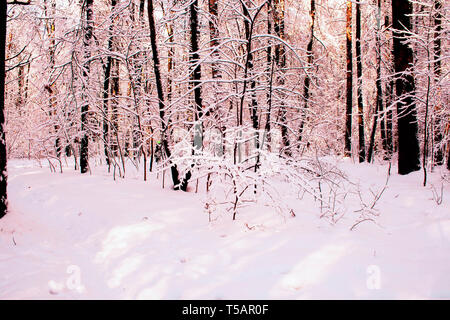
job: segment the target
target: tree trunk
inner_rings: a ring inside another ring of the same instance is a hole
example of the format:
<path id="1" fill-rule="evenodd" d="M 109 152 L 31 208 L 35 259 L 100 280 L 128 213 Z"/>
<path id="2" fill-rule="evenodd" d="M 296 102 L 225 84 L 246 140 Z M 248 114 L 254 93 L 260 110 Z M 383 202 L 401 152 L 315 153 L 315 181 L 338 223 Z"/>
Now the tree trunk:
<path id="1" fill-rule="evenodd" d="M 386 91 L 386 114 L 385 121 L 382 122 L 382 135 L 384 132 L 383 141 L 383 146 L 385 153 L 385 160 L 391 160 L 394 151 L 393 130 L 393 111 L 391 105 L 394 100 L 394 88 L 395 84 L 394 77 L 390 76 L 387 82 Z M 385 29 L 388 30 L 389 26 L 389 17 L 387 14 L 385 17 Z M 389 43 L 391 55 L 393 55 L 393 48 Z"/>
<path id="2" fill-rule="evenodd" d="M 119 103 L 118 98 L 120 94 L 120 86 L 119 82 L 120 78 L 120 61 L 114 58 L 112 59 L 111 82 L 110 94 L 111 98 L 111 121 L 113 132 L 116 137 L 116 142 L 111 145 L 112 152 L 114 157 L 118 157 L 119 141 L 118 137 L 119 133 L 118 108 Z"/>
<path id="3" fill-rule="evenodd" d="M 199 63 L 199 56 L 198 52 L 199 48 L 198 13 L 198 0 L 194 0 L 190 6 L 190 25 L 191 41 L 190 60 L 190 64 L 193 69 L 191 75 L 191 86 L 194 87 L 194 96 L 195 122 L 199 121 L 203 116 L 203 105 L 201 93 L 201 88 L 200 84 L 201 78 L 201 67 Z M 199 149 L 203 148 L 203 143 L 201 139 L 200 139 L 195 147 Z M 198 132 L 198 134 L 202 135 L 202 132 Z"/>
<path id="4" fill-rule="evenodd" d="M 0 218 L 7 214 L 7 161 L 5 127 L 5 57 L 6 36 L 7 6 L 7 1 L 1 1 L 0 6 Z"/>
<path id="5" fill-rule="evenodd" d="M 30 69 L 31 63 L 29 63 L 27 67 L 27 71 L 25 77 L 24 97 L 24 101 L 22 102 L 26 103 L 28 101 L 29 83 Z"/>
<path id="6" fill-rule="evenodd" d="M 167 64 L 168 69 L 167 88 L 167 98 L 169 102 L 170 103 L 172 99 L 172 75 L 174 67 L 174 47 L 173 49 L 174 37 L 173 24 L 167 23 L 168 41 L 171 45 L 168 49 L 168 66 Z"/>
<path id="7" fill-rule="evenodd" d="M 172 178 L 175 190 L 179 190 L 180 186 L 179 173 L 176 165 L 171 163 L 171 154 L 170 149 L 168 144 L 167 131 L 167 126 L 165 120 L 165 103 L 160 70 L 160 65 L 158 53 L 156 43 L 156 30 L 154 17 L 153 13 L 154 9 L 153 4 L 153 0 L 148 0 L 148 7 L 147 5 L 149 23 L 150 37 L 152 52 L 153 65 L 158 98 L 159 102 L 159 115 L 161 123 L 161 138 L 162 150 L 167 158 L 171 166 L 171 170 Z"/>
<path id="8" fill-rule="evenodd" d="M 377 48 L 377 67 L 376 74 L 377 72 L 376 85 L 376 106 L 374 114 L 372 130 L 371 132 L 369 145 L 367 157 L 367 161 L 369 164 L 372 160 L 373 151 L 375 142 L 375 135 L 377 127 L 378 121 L 378 113 L 383 111 L 382 81 L 381 80 L 381 43 L 380 39 L 381 25 L 381 0 L 378 0 L 377 3 L 378 6 L 377 21 L 376 48 Z M 380 129 L 383 132 L 384 126 Z M 381 138 L 384 140 L 383 133 Z M 382 122 L 384 125 L 384 120 Z"/>
<path id="9" fill-rule="evenodd" d="M 382 142 L 382 146 L 385 154 L 384 156 L 384 160 L 390 160 L 392 156 L 393 152 L 393 113 L 391 105 L 394 100 L 394 77 L 390 76 L 387 82 L 385 89 L 385 98 L 386 96 L 385 104 L 386 112 L 380 124 Z M 390 16 L 386 15 L 384 24 L 385 30 L 389 30 L 389 17 Z M 392 55 L 394 54 L 391 46 L 390 51 Z M 381 113 L 384 110 L 380 110 Z"/>
<path id="10" fill-rule="evenodd" d="M 103 96 L 103 113 L 104 111 L 103 128 L 104 152 L 106 157 L 106 161 L 109 169 L 111 163 L 110 159 L 111 141 L 109 129 L 109 113 L 108 102 L 110 95 L 109 93 L 110 89 L 110 81 L 112 62 L 112 57 L 110 53 L 113 48 L 113 34 L 112 36 L 113 28 L 113 19 L 111 18 L 110 24 L 108 32 L 107 50 L 109 54 L 108 54 L 106 62 L 104 66 Z M 111 13 L 112 15 L 116 5 L 116 0 L 111 0 Z"/>
<path id="11" fill-rule="evenodd" d="M 55 37 L 55 23 L 54 18 L 56 5 L 55 0 L 51 0 L 50 7 L 49 9 L 48 5 L 47 0 L 44 0 L 44 11 L 46 18 L 46 28 L 47 34 L 49 41 L 49 52 L 48 56 L 49 60 L 49 66 L 52 71 L 55 67 L 55 48 L 56 44 Z M 50 78 L 50 84 L 46 86 L 46 88 L 49 94 L 49 116 L 51 117 L 56 115 L 57 111 L 56 96 L 55 98 L 56 89 L 56 85 Z M 61 145 L 60 138 L 58 137 L 60 126 L 55 122 L 54 127 L 56 137 L 55 140 L 55 149 L 56 155 L 59 159 L 61 155 Z"/>
<path id="12" fill-rule="evenodd" d="M 251 38 L 254 31 L 249 29 L 254 27 L 254 23 L 249 23 L 252 19 L 248 10 L 243 3 L 244 14 L 248 19 L 244 19 L 245 33 L 246 39 L 250 46 L 247 46 L 247 57 L 248 57 L 247 61 L 248 73 L 251 79 L 250 84 L 251 103 L 249 107 L 250 115 L 252 123 L 252 127 L 254 131 L 255 148 L 258 153 L 256 160 L 255 169 L 259 166 L 259 151 L 260 145 L 258 129 L 259 129 L 258 108 L 258 103 L 257 103 L 255 90 L 256 86 L 256 82 L 253 77 L 253 56 L 251 43 L 253 42 Z"/>
<path id="13" fill-rule="evenodd" d="M 84 21 L 84 43 L 83 43 L 85 52 L 84 56 L 85 60 L 82 74 L 83 78 L 82 85 L 82 95 L 81 118 L 81 126 L 82 136 L 80 150 L 80 169 L 81 173 L 86 173 L 88 170 L 88 159 L 89 155 L 88 148 L 88 117 L 89 107 L 87 91 L 89 90 L 87 86 L 89 77 L 90 69 L 90 65 L 89 61 L 90 57 L 90 44 L 93 34 L 93 0 L 85 0 L 85 6 L 84 11 L 86 15 Z"/>
<path id="14" fill-rule="evenodd" d="M 346 23 L 346 57 L 347 61 L 346 88 L 346 120 L 345 143 L 344 156 L 351 157 L 351 146 L 352 124 L 352 101 L 353 99 L 352 94 L 353 84 L 352 77 L 353 79 L 352 56 L 352 2 L 347 0 Z"/>
<path id="15" fill-rule="evenodd" d="M 215 50 L 219 45 L 219 41 L 218 36 L 219 38 L 218 22 L 219 24 L 218 17 L 218 5 L 217 0 L 208 0 L 209 7 L 209 14 L 211 15 L 209 23 L 210 37 L 210 45 L 214 50 L 212 55 L 215 59 L 219 59 L 219 54 L 217 50 Z M 220 72 L 217 64 L 214 60 L 211 66 L 212 75 L 213 79 L 221 78 Z"/>
<path id="16" fill-rule="evenodd" d="M 397 102 L 398 124 L 398 173 L 403 175 L 420 169 L 420 152 L 418 138 L 418 128 L 415 102 L 413 97 L 415 89 L 415 84 L 413 75 L 407 70 L 413 65 L 413 53 L 411 47 L 404 43 L 404 39 L 407 35 L 404 29 L 411 30 L 411 23 L 412 5 L 409 1 L 399 0 L 392 0 L 392 7 L 394 35 L 393 55 L 396 76 L 403 76 L 395 80 L 397 99 L 402 99 Z"/>
<path id="17" fill-rule="evenodd" d="M 302 139 L 304 124 L 306 120 L 306 112 L 308 108 L 309 99 L 310 95 L 310 85 L 311 79 L 309 74 L 306 74 L 303 87 L 304 89 L 303 97 L 304 101 L 304 107 L 302 111 L 302 116 L 300 125 L 299 130 L 299 138 L 298 136 L 299 148 Z M 315 13 L 315 0 L 311 0 L 310 7 L 311 24 L 310 27 L 310 38 L 307 47 L 307 56 L 308 54 L 307 62 L 309 67 L 312 67 L 313 58 L 314 58 L 312 50 L 313 46 L 314 35 Z"/>
<path id="18" fill-rule="evenodd" d="M 219 64 L 215 61 L 220 58 L 219 52 L 217 48 L 219 47 L 219 31 L 218 26 L 219 22 L 218 17 L 218 0 L 209 0 L 209 9 L 210 19 L 209 23 L 210 37 L 210 46 L 213 50 L 212 56 L 214 60 L 211 65 L 211 71 L 213 79 L 217 80 L 214 84 L 213 88 L 214 92 L 215 106 L 213 112 L 217 128 L 219 131 L 222 139 L 220 143 L 218 155 L 223 157 L 225 153 L 225 141 L 224 143 L 225 128 L 220 111 L 222 108 L 219 106 L 217 106 L 218 101 L 221 101 L 223 97 L 223 90 L 220 81 L 222 77 L 219 67 Z M 208 113 L 205 115 L 209 115 L 209 111 Z"/>
<path id="19" fill-rule="evenodd" d="M 434 38 L 434 73 L 436 82 L 439 82 L 441 75 L 441 61 L 439 60 L 441 57 L 441 44 L 442 22 L 442 5 L 440 0 L 434 0 L 434 8 L 435 12 L 434 19 L 434 25 L 435 29 Z M 434 132 L 434 145 L 437 145 L 435 156 L 435 161 L 437 165 L 442 165 L 444 162 L 444 149 L 442 129 L 442 120 L 437 117 L 435 117 Z M 438 113 L 440 106 L 435 106 L 435 113 Z"/>
<path id="20" fill-rule="evenodd" d="M 199 48 L 198 13 L 198 0 L 194 0 L 190 5 L 190 34 L 191 38 L 189 62 L 192 69 L 190 80 L 190 86 L 194 88 L 194 131 L 193 148 L 192 153 L 193 155 L 203 150 L 203 126 L 202 122 L 203 114 L 203 105 L 201 93 L 201 87 L 200 83 L 201 79 L 201 68 L 199 62 L 199 56 L 198 52 Z M 180 190 L 187 191 L 188 184 L 191 177 L 191 170 L 189 170 L 183 178 L 180 186 Z M 192 163 L 191 168 L 195 165 Z"/>
<path id="21" fill-rule="evenodd" d="M 365 146 L 364 123 L 363 93 L 362 76 L 362 67 L 361 44 L 361 12 L 360 3 L 359 0 L 356 4 L 356 52 L 357 74 L 357 91 L 358 113 L 358 121 L 359 143 L 359 161 L 360 163 L 365 161 Z"/>
<path id="22" fill-rule="evenodd" d="M 265 129 L 265 138 L 267 141 L 267 149 L 270 153 L 271 149 L 271 121 L 272 93 L 270 89 L 267 95 L 267 111 Z M 267 48 L 266 52 L 267 58 L 267 65 L 266 69 L 268 81 L 268 85 L 271 89 L 272 85 L 273 68 L 272 57 L 272 47 L 270 42 Z M 272 11 L 273 10 L 272 5 L 272 0 L 267 0 L 267 32 L 270 36 L 272 33 L 272 20 L 273 16 Z"/>
<path id="23" fill-rule="evenodd" d="M 23 101 L 24 103 L 22 96 L 23 98 L 24 78 L 25 78 L 24 71 L 24 65 L 20 65 L 18 68 L 18 73 L 17 77 L 18 83 L 18 92 L 16 102 L 16 106 L 20 117 L 21 115 L 22 117 L 22 113 Z"/>
<path id="24" fill-rule="evenodd" d="M 447 146 L 448 151 L 447 160 L 447 169 L 450 170 L 450 140 L 448 143 L 448 148 Z"/>
<path id="25" fill-rule="evenodd" d="M 132 46 L 133 50 L 138 50 L 137 54 L 129 57 L 129 64 L 127 64 L 129 76 L 130 90 L 130 97 L 132 91 L 132 100 L 134 103 L 134 108 L 136 115 L 133 117 L 132 124 L 133 158 L 139 163 L 142 155 L 144 159 L 144 180 L 146 180 L 146 162 L 147 156 L 144 144 L 141 116 L 142 92 L 142 69 L 143 71 L 142 53 L 143 49 L 139 41 L 136 47 Z M 132 29 L 134 29 L 136 25 L 135 12 L 136 3 L 130 3 L 129 12 L 130 20 L 132 24 Z M 139 15 L 137 26 L 138 30 L 142 26 L 143 22 Z"/>
<path id="26" fill-rule="evenodd" d="M 281 101 L 280 108 L 280 125 L 282 141 L 282 147 L 279 154 L 284 154 L 289 157 L 292 155 L 290 148 L 290 144 L 288 128 L 287 123 L 287 107 L 285 106 L 283 101 L 284 95 L 280 94 Z M 274 30 L 276 34 L 280 39 L 284 40 L 285 36 L 285 0 L 273 0 L 274 6 L 275 8 L 273 17 L 274 23 Z M 286 60 L 285 49 L 283 44 L 276 44 L 275 49 L 274 58 L 280 72 L 279 85 L 283 86 L 285 81 L 284 79 L 284 75 L 286 64 Z"/>

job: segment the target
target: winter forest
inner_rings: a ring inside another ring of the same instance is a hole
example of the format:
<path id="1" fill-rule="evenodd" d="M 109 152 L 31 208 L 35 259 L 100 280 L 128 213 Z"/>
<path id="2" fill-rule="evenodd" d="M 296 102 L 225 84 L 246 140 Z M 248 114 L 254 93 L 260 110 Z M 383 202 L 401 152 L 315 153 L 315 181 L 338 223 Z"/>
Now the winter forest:
<path id="1" fill-rule="evenodd" d="M 443 0 L 0 0 L 0 299 L 437 299 L 450 299 L 450 104 L 449 1 Z"/>

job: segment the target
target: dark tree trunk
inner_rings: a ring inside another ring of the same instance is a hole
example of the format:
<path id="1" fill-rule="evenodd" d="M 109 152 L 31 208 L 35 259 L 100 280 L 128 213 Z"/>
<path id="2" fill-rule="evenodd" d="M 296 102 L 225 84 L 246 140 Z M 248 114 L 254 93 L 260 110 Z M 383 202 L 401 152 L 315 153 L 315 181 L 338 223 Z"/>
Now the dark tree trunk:
<path id="1" fill-rule="evenodd" d="M 394 79 L 391 75 L 387 83 L 385 93 L 386 100 L 385 103 L 386 112 L 380 124 L 382 142 L 382 146 L 385 154 L 384 159 L 386 160 L 390 160 L 392 156 L 393 152 L 393 113 L 391 105 L 394 100 L 394 88 L 395 84 Z M 389 28 L 389 16 L 385 15 L 385 22 L 384 26 L 387 31 Z M 392 56 L 394 52 L 391 50 Z M 384 110 L 380 110 L 381 113 Z"/>
<path id="2" fill-rule="evenodd" d="M 80 150 L 80 169 L 81 173 L 86 173 L 88 170 L 88 159 L 89 155 L 88 148 L 88 115 L 89 109 L 88 96 L 86 93 L 88 89 L 87 87 L 90 70 L 90 66 L 89 62 L 90 56 L 90 44 L 93 34 L 93 0 L 86 0 L 85 5 L 84 11 L 86 15 L 84 22 L 84 38 L 85 62 L 83 66 L 83 72 L 82 72 L 84 80 L 82 86 L 82 96 L 81 117 L 81 128 L 82 134 Z"/>
<path id="3" fill-rule="evenodd" d="M 447 169 L 450 170 L 450 140 L 448 143 L 448 148 L 447 163 Z"/>
<path id="4" fill-rule="evenodd" d="M 301 143 L 304 128 L 304 124 L 306 120 L 306 112 L 309 106 L 310 91 L 310 87 L 311 79 L 308 73 L 305 77 L 303 87 L 304 91 L 303 95 L 304 101 L 304 107 L 302 111 L 302 116 L 300 125 L 299 130 L 299 138 L 298 136 L 299 148 Z M 314 35 L 315 15 L 315 0 L 311 0 L 310 7 L 311 24 L 310 27 L 310 38 L 307 47 L 307 51 L 308 59 L 307 57 L 308 66 L 311 67 L 314 58 L 312 50 L 313 46 Z"/>
<path id="5" fill-rule="evenodd" d="M 147 5 L 149 23 L 150 37 L 152 51 L 153 65 L 158 98 L 159 102 L 159 113 L 161 124 L 161 138 L 162 150 L 170 163 L 171 154 L 170 149 L 168 144 L 167 131 L 167 126 L 165 120 L 165 103 L 160 70 L 160 65 L 158 53 L 156 43 L 156 30 L 154 17 L 153 13 L 154 9 L 153 4 L 153 0 L 148 0 L 148 7 Z M 171 163 L 171 173 L 175 191 L 176 189 L 177 191 L 180 187 L 179 173 L 176 165 Z"/>
<path id="6" fill-rule="evenodd" d="M 209 23 L 210 37 L 210 44 L 211 48 L 217 48 L 219 45 L 219 38 L 218 40 L 219 35 L 218 22 L 219 24 L 218 17 L 218 0 L 208 0 L 209 7 L 209 14 L 211 15 Z M 213 80 L 221 77 L 217 63 L 213 62 L 211 68 Z M 214 50 L 213 57 L 217 59 L 219 58 L 219 54 L 217 50 Z"/>
<path id="7" fill-rule="evenodd" d="M 377 33 L 376 37 L 377 57 L 377 66 L 376 91 L 376 106 L 374 115 L 373 124 L 371 132 L 369 146 L 367 156 L 367 162 L 371 163 L 375 141 L 375 135 L 377 127 L 378 121 L 378 113 L 383 111 L 382 81 L 381 80 L 381 43 L 380 39 L 381 25 L 380 21 L 381 19 L 381 0 L 378 0 L 377 3 L 378 7 L 377 20 Z M 382 120 L 383 125 L 381 130 L 383 134 L 384 124 L 384 120 Z M 382 139 L 384 140 L 384 135 L 382 134 Z"/>
<path id="8" fill-rule="evenodd" d="M 194 87 L 194 130 L 193 149 L 192 153 L 200 152 L 203 148 L 203 130 L 202 126 L 203 110 L 203 106 L 200 83 L 201 79 L 201 68 L 199 62 L 199 56 L 198 52 L 199 48 L 198 13 L 198 0 L 194 0 L 190 6 L 190 33 L 191 37 L 190 60 L 190 65 L 192 69 L 190 80 L 191 87 Z M 191 177 L 191 170 L 189 170 L 183 178 L 180 186 L 180 190 L 187 191 L 188 184 Z M 191 168 L 195 165 L 192 163 Z"/>
<path id="9" fill-rule="evenodd" d="M 25 78 L 24 73 L 24 66 L 22 65 L 21 64 L 18 68 L 18 74 L 17 78 L 18 82 L 18 92 L 16 102 L 16 106 L 20 117 L 21 115 L 22 117 L 22 110 L 24 101 L 23 98 L 24 78 Z"/>
<path id="10" fill-rule="evenodd" d="M 7 161 L 5 127 L 5 57 L 6 35 L 7 7 L 7 1 L 1 1 L 0 6 L 0 219 L 7 213 Z"/>
<path id="11" fill-rule="evenodd" d="M 396 92 L 397 98 L 402 100 L 397 102 L 398 124 L 398 173 L 404 175 L 420 169 L 420 152 L 418 138 L 418 128 L 415 103 L 414 98 L 415 85 L 414 78 L 408 68 L 412 67 L 413 61 L 413 53 L 411 47 L 404 43 L 404 39 L 407 34 L 404 29 L 411 30 L 411 23 L 412 5 L 409 1 L 399 0 L 392 0 L 392 7 L 394 35 L 393 56 L 396 75 L 402 77 L 396 79 Z"/>
<path id="12" fill-rule="evenodd" d="M 386 153 L 385 160 L 391 160 L 394 151 L 394 147 L 393 122 L 393 111 L 391 110 L 387 110 L 386 115 L 386 123 L 385 130 L 386 134 L 385 138 L 386 144 Z M 392 97 L 393 95 L 393 86 L 392 84 L 390 96 Z"/>
<path id="13" fill-rule="evenodd" d="M 287 108 L 284 103 L 283 99 L 285 95 L 281 95 L 280 114 L 280 125 L 282 141 L 282 148 L 279 154 L 284 154 L 289 157 L 292 155 L 290 148 L 290 144 L 287 120 Z M 275 8 L 273 16 L 274 24 L 274 30 L 276 35 L 281 39 L 285 40 L 285 0 L 273 0 L 274 6 Z M 275 49 L 274 58 L 280 72 L 279 85 L 283 86 L 285 81 L 284 79 L 284 75 L 286 64 L 285 46 L 281 44 L 276 44 Z"/>
<path id="14" fill-rule="evenodd" d="M 248 77 L 251 71 L 253 64 L 252 45 L 254 26 L 255 21 L 258 15 L 263 7 L 261 6 L 252 17 L 244 2 L 242 2 L 242 7 L 244 15 L 246 18 L 244 21 L 246 41 L 246 53 L 244 69 L 244 76 L 243 85 L 237 116 L 237 123 L 240 128 L 238 134 L 242 137 L 243 114 L 245 97 L 247 92 L 248 82 Z M 240 154 L 241 150 L 240 143 L 235 143 L 234 150 L 234 163 L 237 164 L 236 157 L 237 152 L 239 152 L 239 162 L 241 159 Z M 256 102 L 254 96 L 252 96 L 252 101 L 253 109 L 257 108 Z M 254 124 L 253 110 L 251 111 L 253 124 Z M 251 89 L 254 89 L 254 85 L 251 83 Z M 253 84 L 254 80 L 251 81 Z"/>
<path id="15" fill-rule="evenodd" d="M 258 105 L 255 90 L 256 86 L 256 82 L 253 78 L 253 55 L 251 45 L 246 48 L 250 51 L 247 53 L 248 57 L 247 61 L 248 65 L 248 73 L 252 79 L 250 83 L 251 103 L 250 108 L 250 115 L 252 123 L 252 128 L 254 129 L 255 139 L 255 146 L 256 150 L 259 150 L 260 146 L 259 136 L 258 131 L 259 127 L 258 110 Z M 254 31 L 249 28 L 253 28 L 255 24 L 249 24 L 252 19 L 247 9 L 243 6 L 244 15 L 249 19 L 244 20 L 245 32 L 246 39 L 248 43 L 251 43 L 251 38 Z M 257 161 L 255 166 L 255 170 L 259 165 L 259 156 L 257 156 Z"/>
<path id="16" fill-rule="evenodd" d="M 199 56 L 198 52 L 199 48 L 199 38 L 198 24 L 199 26 L 198 17 L 198 0 L 194 0 L 190 6 L 190 25 L 191 41 L 190 64 L 193 69 L 191 76 L 191 84 L 194 88 L 195 117 L 195 121 L 199 121 L 203 115 L 203 105 L 202 101 L 200 81 L 201 81 L 201 67 L 199 63 Z"/>
<path id="17" fill-rule="evenodd" d="M 104 152 L 106 157 L 106 161 L 109 168 L 110 164 L 110 150 L 111 146 L 110 141 L 111 140 L 109 130 L 109 110 L 108 105 L 110 85 L 110 81 L 112 62 L 112 55 L 108 54 L 104 68 L 103 94 L 103 113 L 104 111 L 103 128 Z M 113 28 L 113 19 L 111 19 L 107 44 L 107 49 L 110 54 L 113 48 L 113 34 L 112 36 Z M 111 15 L 115 8 L 116 4 L 116 0 L 111 0 Z"/>
<path id="18" fill-rule="evenodd" d="M 29 63 L 27 67 L 27 72 L 25 77 L 26 81 L 25 79 L 24 96 L 24 101 L 22 102 L 26 103 L 28 100 L 29 83 L 29 79 L 30 69 L 31 63 Z"/>
<path id="19" fill-rule="evenodd" d="M 391 107 L 394 100 L 394 93 L 395 81 L 393 77 L 391 76 L 388 81 L 386 88 L 386 114 L 385 121 L 382 122 L 382 130 L 383 148 L 385 152 L 385 160 L 391 160 L 394 150 L 394 146 L 393 119 L 393 111 Z M 393 50 L 391 50 L 391 51 L 393 55 Z"/>
<path id="20" fill-rule="evenodd" d="M 140 0 L 139 5 L 139 14 L 140 20 L 143 22 L 141 23 L 145 22 L 143 20 L 144 14 L 145 4 L 145 0 Z"/>
<path id="21" fill-rule="evenodd" d="M 346 120 L 345 124 L 346 129 L 345 134 L 345 141 L 344 156 L 351 157 L 351 146 L 352 124 L 352 103 L 353 99 L 352 95 L 353 87 L 353 78 L 352 55 L 352 2 L 347 0 L 346 23 L 346 60 L 347 64 L 346 85 Z"/>
<path id="22" fill-rule="evenodd" d="M 167 98 L 169 102 L 170 103 L 172 99 L 172 75 L 174 67 L 174 53 L 175 55 L 174 49 L 171 45 L 168 50 L 168 66 L 167 64 L 168 69 L 167 88 Z M 167 26 L 168 37 L 168 41 L 172 46 L 174 42 L 174 35 L 173 24 L 168 23 Z"/>
<path id="23" fill-rule="evenodd" d="M 356 2 L 356 52 L 357 74 L 357 91 L 358 113 L 358 121 L 359 143 L 359 162 L 365 162 L 365 150 L 364 117 L 363 96 L 362 73 L 362 67 L 361 44 L 361 13 L 360 2 Z"/>
<path id="24" fill-rule="evenodd" d="M 440 0 L 434 0 L 434 7 L 435 12 L 434 21 L 435 30 L 434 39 L 434 73 L 436 82 L 439 82 L 441 75 L 441 44 L 442 22 L 442 5 Z M 444 162 L 444 150 L 442 129 L 441 126 L 442 120 L 438 118 L 435 118 L 434 133 L 434 144 L 438 146 L 435 153 L 435 161 L 437 165 L 442 165 Z M 435 112 L 439 111 L 439 107 L 435 107 Z"/>
<path id="25" fill-rule="evenodd" d="M 110 87 L 111 117 L 111 122 L 113 133 L 115 136 L 114 143 L 111 144 L 112 153 L 114 157 L 119 157 L 119 141 L 118 136 L 119 132 L 118 109 L 118 103 L 119 105 L 118 97 L 120 94 L 120 86 L 119 82 L 120 78 L 120 62 L 117 58 L 112 58 L 111 73 L 110 78 L 111 83 Z M 114 46 L 114 41 L 113 44 L 113 49 L 115 49 Z M 128 147 L 126 150 L 128 151 Z"/>
<path id="26" fill-rule="evenodd" d="M 268 105 L 267 111 L 265 129 L 265 133 L 267 142 L 267 146 L 269 153 L 271 150 L 271 119 L 272 93 L 270 89 L 267 95 L 267 107 Z M 272 45 L 268 45 L 266 53 L 267 57 L 267 65 L 266 69 L 268 80 L 268 84 L 271 89 L 272 85 L 273 68 L 272 57 Z M 267 0 L 267 32 L 269 35 L 272 34 L 272 0 Z"/>

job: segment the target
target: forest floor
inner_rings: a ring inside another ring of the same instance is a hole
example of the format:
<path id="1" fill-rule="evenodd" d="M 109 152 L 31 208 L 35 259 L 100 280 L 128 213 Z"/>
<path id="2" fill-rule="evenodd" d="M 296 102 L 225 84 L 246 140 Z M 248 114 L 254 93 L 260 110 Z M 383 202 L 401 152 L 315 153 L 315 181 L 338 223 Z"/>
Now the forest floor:
<path id="1" fill-rule="evenodd" d="M 335 224 L 321 217 L 316 205 L 304 200 L 290 198 L 285 200 L 295 211 L 295 216 L 279 213 L 269 206 L 248 206 L 239 210 L 236 222 L 226 213 L 214 215 L 211 223 L 202 201 L 204 194 L 163 189 L 155 174 L 150 174 L 147 182 L 142 181 L 141 174 L 128 174 L 127 179 L 113 179 L 104 166 L 95 166 L 91 175 L 82 175 L 66 166 L 63 173 L 51 173 L 48 167 L 41 167 L 34 161 L 10 160 L 9 165 L 9 194 L 10 212 L 0 222 L 0 299 L 430 299 L 450 299 L 450 185 L 441 176 L 449 173 L 439 168 L 430 174 L 427 188 L 422 186 L 422 171 L 399 177 L 394 166 L 386 189 L 375 206 L 378 216 L 355 225 L 357 204 L 349 205 L 349 213 Z M 338 160 L 338 166 L 354 181 L 360 184 L 368 204 L 373 197 L 369 190 L 381 190 L 386 181 L 387 164 L 356 164 L 348 160 Z M 439 204 L 442 187 L 443 202 Z"/>

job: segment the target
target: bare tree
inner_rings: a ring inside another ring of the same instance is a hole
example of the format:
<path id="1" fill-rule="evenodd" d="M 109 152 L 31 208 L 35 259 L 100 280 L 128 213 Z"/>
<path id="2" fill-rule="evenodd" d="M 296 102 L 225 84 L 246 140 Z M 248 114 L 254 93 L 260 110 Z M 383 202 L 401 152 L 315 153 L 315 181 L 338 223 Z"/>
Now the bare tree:
<path id="1" fill-rule="evenodd" d="M 83 99 L 81 109 L 81 126 L 82 136 L 80 150 L 80 169 L 81 173 L 86 173 L 88 170 L 89 146 L 88 123 L 88 119 L 89 105 L 87 91 L 88 90 L 87 85 L 89 80 L 90 64 L 90 47 L 93 34 L 93 0 L 86 0 L 82 12 L 84 12 L 85 16 L 83 20 L 84 26 L 84 39 L 83 43 L 85 52 L 84 55 L 85 61 L 83 67 L 83 80 L 82 85 Z"/>
<path id="2" fill-rule="evenodd" d="M 49 4 L 47 0 L 44 0 L 44 10 L 46 18 L 46 26 L 47 34 L 49 41 L 48 55 L 49 61 L 49 67 L 51 72 L 53 72 L 55 65 L 55 51 L 56 47 L 55 34 L 55 18 L 54 20 L 56 4 L 55 0 L 50 0 Z M 47 91 L 49 95 L 49 110 L 50 116 L 54 116 L 57 114 L 56 93 L 56 86 L 55 82 L 50 77 L 49 82 L 46 86 Z M 59 159 L 61 155 L 61 143 L 59 135 L 59 129 L 58 121 L 56 121 L 54 127 L 56 137 L 55 140 L 55 145 L 56 155 Z"/>
<path id="3" fill-rule="evenodd" d="M 153 0 L 148 0 L 148 7 L 147 5 L 149 23 L 150 37 L 153 61 L 153 66 L 157 91 L 159 110 L 159 114 L 161 125 L 161 138 L 162 150 L 165 156 L 168 160 L 170 164 L 173 184 L 176 191 L 180 188 L 180 184 L 179 173 L 176 164 L 171 163 L 171 152 L 168 143 L 166 118 L 165 115 L 165 102 L 162 84 L 160 69 L 160 64 L 156 42 L 156 30 L 154 16 L 154 11 Z"/>
<path id="4" fill-rule="evenodd" d="M 383 111 L 383 94 L 382 90 L 381 67 L 381 62 L 382 58 L 381 53 L 381 41 L 380 37 L 381 29 L 381 0 L 377 0 L 377 19 L 376 42 L 377 57 L 376 66 L 377 70 L 376 71 L 377 76 L 376 81 L 376 105 L 373 119 L 373 123 L 371 132 L 367 156 L 367 162 L 371 163 L 375 141 L 375 135 L 377 127 L 379 120 L 379 112 Z M 382 126 L 382 134 L 385 128 Z M 381 121 L 384 125 L 384 120 Z M 382 135 L 382 139 L 384 139 L 383 134 Z"/>
<path id="5" fill-rule="evenodd" d="M 303 112 L 300 124 L 299 131 L 299 142 L 301 142 L 303 133 L 304 126 L 306 119 L 306 110 L 308 109 L 308 105 L 310 97 L 310 90 L 311 78 L 308 72 L 305 77 L 304 82 L 303 89 L 304 87 L 303 95 L 304 103 Z M 315 4 L 315 0 L 311 0 L 310 5 L 310 15 L 311 19 L 310 30 L 310 36 L 309 41 L 307 47 L 307 60 L 308 66 L 312 66 L 314 56 L 312 51 L 313 47 L 314 37 L 314 29 L 316 14 Z"/>
<path id="6" fill-rule="evenodd" d="M 356 52 L 357 74 L 357 92 L 358 114 L 358 121 L 359 143 L 359 162 L 365 162 L 365 144 L 364 121 L 363 93 L 362 74 L 362 67 L 361 44 L 361 4 L 359 0 L 356 4 Z"/>
<path id="7" fill-rule="evenodd" d="M 353 90 L 353 74 L 352 43 L 352 1 L 347 1 L 346 22 L 346 59 L 347 63 L 346 86 L 346 102 L 345 141 L 344 155 L 351 158 L 351 147 L 352 125 L 352 108 L 353 98 L 352 94 Z"/>
<path id="8" fill-rule="evenodd" d="M 398 125 L 398 170 L 399 174 L 407 174 L 420 169 L 420 154 L 418 138 L 418 130 L 416 105 L 414 100 L 415 82 L 412 74 L 409 69 L 413 66 L 413 53 L 411 48 L 405 41 L 411 28 L 411 20 L 410 16 L 413 12 L 411 2 L 400 0 L 392 0 L 392 7 L 394 38 L 393 56 L 396 76 L 396 91 L 397 97 L 401 100 L 397 101 Z"/>
<path id="9" fill-rule="evenodd" d="M 436 82 L 440 81 L 442 70 L 441 58 L 442 52 L 441 44 L 442 22 L 442 4 L 440 0 L 434 0 L 434 54 L 434 73 Z M 440 125 L 441 127 L 443 121 L 440 119 L 435 117 L 434 132 L 434 143 L 437 147 L 434 155 L 436 164 L 441 166 L 444 162 L 444 147 L 442 130 L 440 130 Z M 437 113 L 439 108 L 436 106 L 434 111 Z"/>
<path id="10" fill-rule="evenodd" d="M 280 39 L 285 40 L 285 0 L 273 0 L 274 10 L 273 12 L 274 28 L 275 33 Z M 279 153 L 290 157 L 292 154 L 290 148 L 290 144 L 288 127 L 287 122 L 287 106 L 284 105 L 283 94 L 281 98 L 280 113 L 280 125 L 282 140 L 282 148 Z M 281 86 L 284 85 L 284 74 L 286 66 L 286 57 L 285 48 L 283 44 L 279 43 L 275 45 L 274 56 L 275 62 L 281 72 L 280 74 L 279 81 L 278 81 Z"/>
<path id="11" fill-rule="evenodd" d="M 6 37 L 7 6 L 6 1 L 1 1 L 0 8 L 0 79 L 0 219 L 7 213 L 7 159 L 6 147 L 5 124 L 5 59 Z"/>

